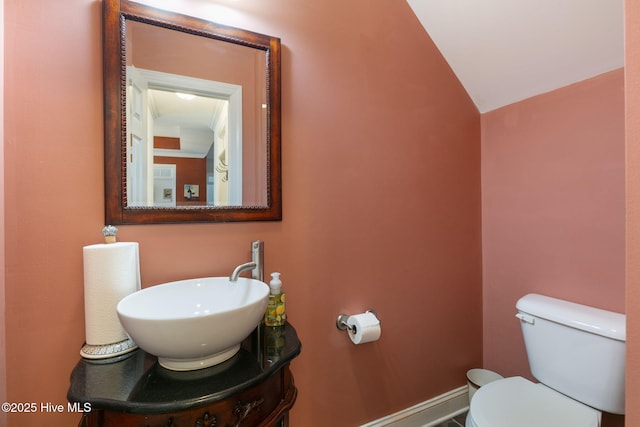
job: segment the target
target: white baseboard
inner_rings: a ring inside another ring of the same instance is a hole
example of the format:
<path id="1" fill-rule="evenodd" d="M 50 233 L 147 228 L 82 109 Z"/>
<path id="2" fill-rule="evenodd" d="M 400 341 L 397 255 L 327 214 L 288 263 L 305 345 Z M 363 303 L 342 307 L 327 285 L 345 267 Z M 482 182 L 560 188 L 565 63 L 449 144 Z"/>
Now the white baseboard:
<path id="1" fill-rule="evenodd" d="M 362 425 L 361 427 L 431 427 L 462 413 L 467 411 L 469 407 L 468 396 L 468 386 L 463 386 L 411 407 L 395 413 Z"/>

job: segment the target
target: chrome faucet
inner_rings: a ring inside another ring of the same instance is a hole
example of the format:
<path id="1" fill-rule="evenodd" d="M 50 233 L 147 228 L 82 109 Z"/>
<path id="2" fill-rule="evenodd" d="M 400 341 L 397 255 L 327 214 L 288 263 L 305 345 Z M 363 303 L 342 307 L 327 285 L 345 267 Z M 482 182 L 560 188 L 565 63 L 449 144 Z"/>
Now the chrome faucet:
<path id="1" fill-rule="evenodd" d="M 264 276 L 263 272 L 264 254 L 264 243 L 259 240 L 252 242 L 252 261 L 238 265 L 231 274 L 229 278 L 230 282 L 236 282 L 242 272 L 252 270 L 252 278 L 262 281 Z"/>

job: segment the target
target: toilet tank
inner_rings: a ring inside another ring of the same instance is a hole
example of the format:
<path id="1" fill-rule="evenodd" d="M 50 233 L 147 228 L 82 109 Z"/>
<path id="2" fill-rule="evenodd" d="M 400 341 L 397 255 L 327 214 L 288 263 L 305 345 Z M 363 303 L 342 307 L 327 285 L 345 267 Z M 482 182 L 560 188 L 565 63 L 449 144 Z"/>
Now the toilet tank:
<path id="1" fill-rule="evenodd" d="M 520 320 L 531 372 L 538 381 L 555 390 L 587 405 L 603 411 L 618 414 L 624 414 L 625 362 L 625 342 L 626 336 L 625 315 L 536 294 L 530 294 L 521 298 L 516 305 L 518 312 L 517 316 Z"/>

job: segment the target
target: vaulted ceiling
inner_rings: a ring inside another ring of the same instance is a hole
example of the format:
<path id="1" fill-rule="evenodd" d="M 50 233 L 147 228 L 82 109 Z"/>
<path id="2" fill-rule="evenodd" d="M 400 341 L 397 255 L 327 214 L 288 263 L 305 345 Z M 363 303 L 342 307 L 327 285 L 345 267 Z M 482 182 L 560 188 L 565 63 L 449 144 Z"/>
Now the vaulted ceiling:
<path id="1" fill-rule="evenodd" d="M 624 63 L 623 0 L 406 0 L 465 88 L 478 109 L 482 113 L 622 67 Z"/>

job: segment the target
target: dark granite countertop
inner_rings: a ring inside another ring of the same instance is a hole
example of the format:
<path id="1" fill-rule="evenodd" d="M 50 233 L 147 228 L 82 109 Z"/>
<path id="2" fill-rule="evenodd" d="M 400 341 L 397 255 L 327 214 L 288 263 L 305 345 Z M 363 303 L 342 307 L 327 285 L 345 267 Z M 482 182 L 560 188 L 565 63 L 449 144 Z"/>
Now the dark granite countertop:
<path id="1" fill-rule="evenodd" d="M 296 357 L 301 352 L 301 344 L 293 327 L 288 324 L 281 327 L 269 327 L 261 326 L 243 342 L 240 350 L 235 356 L 219 365 L 194 371 L 171 371 L 160 366 L 155 356 L 150 355 L 139 349 L 126 355 L 110 359 L 100 360 L 81 359 L 72 372 L 67 397 L 70 402 L 90 403 L 92 410 L 101 409 L 128 413 L 151 414 L 174 412 L 214 403 L 246 390 L 262 382 Z"/>

